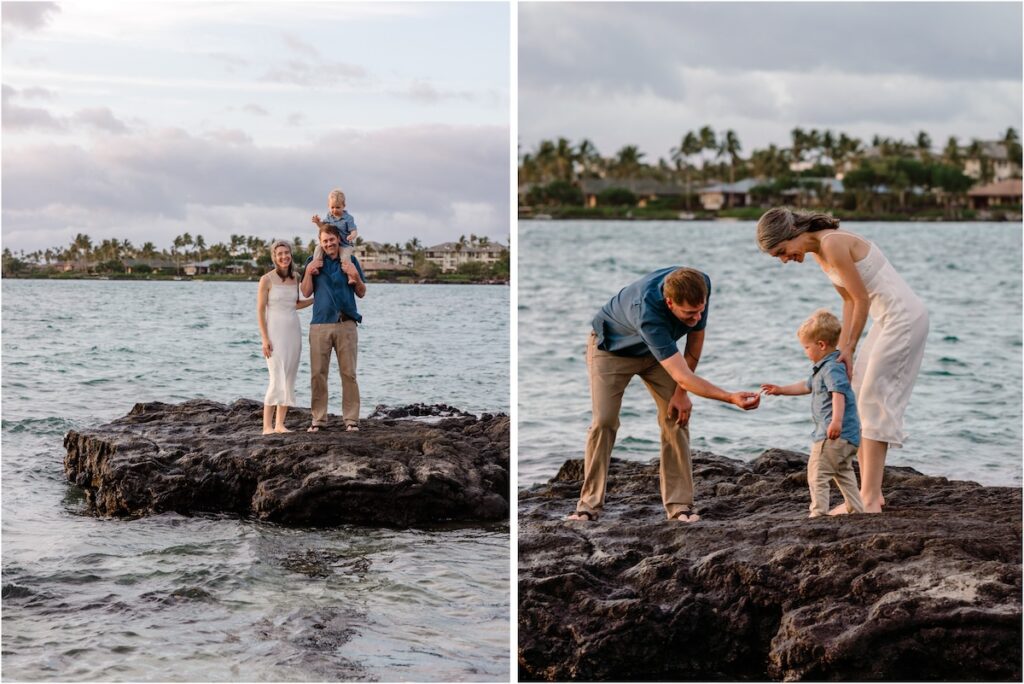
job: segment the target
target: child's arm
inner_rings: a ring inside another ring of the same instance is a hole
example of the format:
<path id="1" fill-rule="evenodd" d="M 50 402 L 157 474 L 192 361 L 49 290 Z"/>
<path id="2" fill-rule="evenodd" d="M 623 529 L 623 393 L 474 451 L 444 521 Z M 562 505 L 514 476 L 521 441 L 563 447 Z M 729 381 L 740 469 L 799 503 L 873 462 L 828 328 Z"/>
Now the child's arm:
<path id="1" fill-rule="evenodd" d="M 809 394 L 811 391 L 806 382 L 802 381 L 784 386 L 780 386 L 772 384 L 761 384 L 761 392 L 768 395 L 777 395 L 796 396 Z"/>
<path id="2" fill-rule="evenodd" d="M 320 228 L 322 228 L 324 224 L 323 223 L 319 216 L 319 215 L 314 214 L 316 215 L 313 215 L 311 221 L 315 224 Z"/>
<path id="3" fill-rule="evenodd" d="M 359 233 L 357 231 L 354 227 L 350 232 L 348 236 L 348 240 L 354 245 Z"/>
<path id="4" fill-rule="evenodd" d="M 829 439 L 836 439 L 840 437 L 842 430 L 842 425 L 845 408 L 845 396 L 840 392 L 832 392 L 832 419 L 827 427 L 826 434 Z"/>

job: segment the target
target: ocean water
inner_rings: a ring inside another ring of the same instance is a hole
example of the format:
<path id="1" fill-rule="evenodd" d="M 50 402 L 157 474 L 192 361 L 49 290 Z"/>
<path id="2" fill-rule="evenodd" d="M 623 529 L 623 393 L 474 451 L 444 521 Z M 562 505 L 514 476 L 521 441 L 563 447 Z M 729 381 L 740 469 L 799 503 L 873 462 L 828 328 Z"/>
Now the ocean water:
<path id="1" fill-rule="evenodd" d="M 66 482 L 62 467 L 64 433 L 113 420 L 143 401 L 179 402 L 199 396 L 227 403 L 241 397 L 262 400 L 268 379 L 255 320 L 256 283 L 69 281 L 4 281 L 2 285 L 2 466 L 3 675 L 6 680 L 115 681 L 335 681 L 339 680 L 508 681 L 509 672 L 509 524 L 405 530 L 348 526 L 331 529 L 293 529 L 227 516 L 186 517 L 168 514 L 135 520 L 96 519 L 86 513 L 81 492 Z M 509 410 L 509 289 L 501 286 L 432 286 L 372 284 L 361 309 L 359 372 L 364 416 L 377 404 L 446 403 L 477 413 Z M 304 350 L 297 388 L 298 404 L 309 406 L 308 355 Z M 340 412 L 340 386 L 333 374 L 330 412 Z M 299 311 L 305 336 L 311 309 Z"/>
<path id="2" fill-rule="evenodd" d="M 825 306 L 841 317 L 842 301 L 814 261 L 784 264 L 761 253 L 756 246 L 754 222 L 584 222 L 537 221 L 519 223 L 518 294 L 518 486 L 550 479 L 565 459 L 582 457 L 591 410 L 584 354 L 591 318 L 621 287 L 658 268 L 675 265 L 693 266 L 708 273 L 712 281 L 709 321 L 698 374 L 727 390 L 756 390 L 761 383 L 786 384 L 807 378 L 810 367 L 794 335 L 798 325 L 815 309 Z M 1021 225 L 1009 223 L 850 223 L 848 228 L 874 241 L 929 308 L 931 325 L 923 364 L 904 422 L 909 437 L 903 448 L 890 450 L 887 464 L 912 467 L 922 472 L 991 485 L 1021 485 L 1022 448 Z M 691 447 L 749 461 L 771 446 L 807 452 L 810 446 L 810 406 L 808 397 L 763 397 L 760 408 L 750 413 L 693 395 Z M 635 379 L 626 392 L 614 455 L 622 458 L 647 460 L 658 455 L 659 438 L 653 404 L 641 380 Z"/>

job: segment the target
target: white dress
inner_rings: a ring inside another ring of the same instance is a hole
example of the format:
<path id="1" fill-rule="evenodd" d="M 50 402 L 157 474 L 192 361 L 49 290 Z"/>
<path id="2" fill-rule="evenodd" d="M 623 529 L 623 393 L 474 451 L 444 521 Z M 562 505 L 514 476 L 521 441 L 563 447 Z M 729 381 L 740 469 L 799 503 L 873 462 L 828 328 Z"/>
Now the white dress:
<path id="1" fill-rule="evenodd" d="M 924 304 L 891 265 L 879 248 L 869 241 L 851 233 L 842 233 L 856 238 L 869 245 L 869 253 L 855 265 L 869 295 L 872 324 L 866 339 L 859 347 L 854 364 L 852 386 L 856 395 L 862 437 L 886 443 L 895 448 L 900 448 L 907 437 L 903 429 L 903 418 L 923 358 L 925 343 L 929 328 L 928 312 Z M 831 281 L 839 287 L 844 287 L 841 275 L 831 270 L 826 272 Z"/>
<path id="2" fill-rule="evenodd" d="M 269 375 L 269 385 L 263 402 L 267 405 L 277 405 L 294 406 L 296 402 L 294 390 L 301 349 L 301 333 L 299 317 L 295 306 L 298 295 L 298 286 L 272 283 L 270 289 L 267 308 L 267 327 L 272 349 L 271 356 L 267 360 Z"/>

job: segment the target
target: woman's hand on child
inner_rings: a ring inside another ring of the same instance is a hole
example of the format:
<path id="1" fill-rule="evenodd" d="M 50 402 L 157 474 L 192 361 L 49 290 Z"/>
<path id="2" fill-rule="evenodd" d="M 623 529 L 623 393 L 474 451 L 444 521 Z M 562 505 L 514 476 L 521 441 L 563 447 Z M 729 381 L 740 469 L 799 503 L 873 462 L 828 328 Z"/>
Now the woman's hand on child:
<path id="1" fill-rule="evenodd" d="M 848 377 L 852 383 L 853 375 L 853 352 L 842 347 L 838 347 L 839 355 L 836 360 L 837 362 L 845 365 L 846 367 Z"/>

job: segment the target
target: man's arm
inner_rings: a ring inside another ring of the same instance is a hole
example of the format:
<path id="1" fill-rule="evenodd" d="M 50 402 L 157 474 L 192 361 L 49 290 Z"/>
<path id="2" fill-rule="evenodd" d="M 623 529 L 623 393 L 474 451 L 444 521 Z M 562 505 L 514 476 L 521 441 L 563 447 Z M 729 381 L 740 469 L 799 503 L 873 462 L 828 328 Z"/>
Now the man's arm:
<path id="1" fill-rule="evenodd" d="M 318 264 L 322 262 L 314 260 L 306 265 L 302 280 L 300 284 L 300 290 L 304 298 L 312 297 L 314 288 L 313 283 L 313 276 L 319 272 L 319 266 L 314 266 L 314 264 Z"/>
<path id="2" fill-rule="evenodd" d="M 706 398 L 732 404 L 745 410 L 749 410 L 758 407 L 760 397 L 758 393 L 744 392 L 736 392 L 732 393 L 720 388 L 695 374 L 683 359 L 683 355 L 678 352 L 660 362 L 675 382 L 685 390 Z"/>
<path id="3" fill-rule="evenodd" d="M 692 402 L 689 398 L 686 390 L 681 386 L 677 384 L 676 389 L 669 403 L 670 414 L 675 411 L 677 424 L 686 426 L 692 410 Z M 701 355 L 704 338 L 704 330 L 687 333 L 685 348 L 683 355 L 684 361 L 691 371 L 695 370 Z"/>

